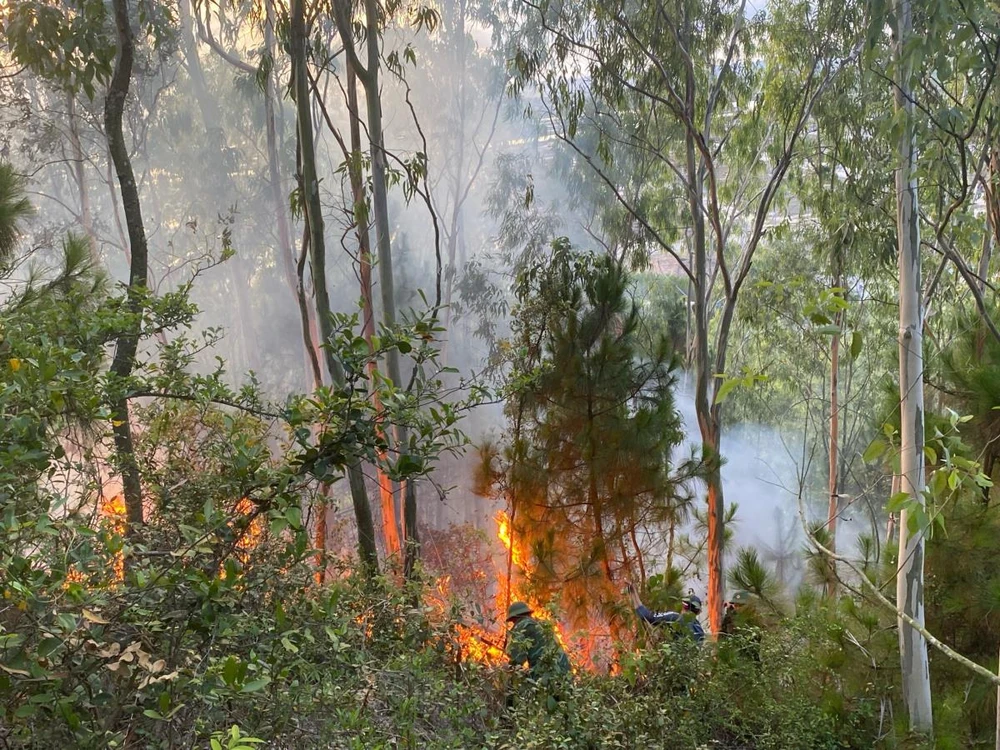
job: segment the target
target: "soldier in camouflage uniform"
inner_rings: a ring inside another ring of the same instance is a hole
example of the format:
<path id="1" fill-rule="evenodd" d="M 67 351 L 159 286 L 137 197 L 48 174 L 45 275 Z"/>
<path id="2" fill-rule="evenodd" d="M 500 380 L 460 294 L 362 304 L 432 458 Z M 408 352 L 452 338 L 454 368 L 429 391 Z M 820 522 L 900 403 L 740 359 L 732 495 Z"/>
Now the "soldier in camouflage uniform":
<path id="1" fill-rule="evenodd" d="M 730 652 L 737 654 L 749 661 L 760 663 L 760 648 L 764 623 L 753 602 L 751 594 L 745 590 L 735 591 L 730 601 L 725 603 L 725 612 L 720 632 L 720 638 Z"/>
<path id="2" fill-rule="evenodd" d="M 570 671 L 570 664 L 567 655 L 556 639 L 552 629 L 533 618 L 531 609 L 525 602 L 514 602 L 509 606 L 507 622 L 512 625 L 508 637 L 507 654 L 511 666 L 518 672 L 527 664 L 527 683 L 543 687 L 549 711 L 559 703 L 562 689 L 561 682 Z M 513 707 L 520 680 L 515 676 L 514 682 L 508 683 L 506 701 L 507 708 Z"/>
<path id="3" fill-rule="evenodd" d="M 531 608 L 525 602 L 514 602 L 509 607 L 507 620 L 512 626 L 509 634 L 507 652 L 511 666 L 520 667 L 527 663 L 529 676 L 535 680 L 548 676 L 564 675 L 570 671 L 570 664 L 566 654 L 550 630 L 533 618 Z"/>

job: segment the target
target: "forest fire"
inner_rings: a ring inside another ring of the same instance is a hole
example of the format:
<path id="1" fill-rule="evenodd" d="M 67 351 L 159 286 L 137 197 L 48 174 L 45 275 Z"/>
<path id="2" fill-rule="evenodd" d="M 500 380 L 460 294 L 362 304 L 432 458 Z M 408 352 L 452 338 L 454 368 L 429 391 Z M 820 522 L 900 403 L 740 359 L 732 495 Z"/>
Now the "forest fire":
<path id="1" fill-rule="evenodd" d="M 521 544 L 515 541 L 511 519 L 505 511 L 499 511 L 495 517 L 497 525 L 497 537 L 501 542 L 509 557 L 507 563 L 498 576 L 498 587 L 496 599 L 498 611 L 501 615 L 501 619 L 505 619 L 507 609 L 512 601 L 525 601 L 534 611 L 533 615 L 536 619 L 548 621 L 552 623 L 555 636 L 560 645 L 572 656 L 573 651 L 570 647 L 563 624 L 556 620 L 537 597 L 518 584 L 516 579 L 527 572 L 526 566 L 529 556 Z"/>
<path id="2" fill-rule="evenodd" d="M 496 537 L 501 543 L 505 553 L 502 562 L 495 566 L 495 577 L 488 588 L 493 590 L 493 610 L 489 617 L 489 624 L 482 626 L 463 623 L 455 626 L 454 634 L 463 659 L 486 665 L 496 666 L 505 662 L 506 630 L 506 612 L 511 602 L 519 600 L 527 602 L 533 609 L 535 618 L 552 623 L 557 640 L 567 652 L 572 653 L 562 624 L 554 619 L 544 605 L 520 583 L 526 573 L 526 566 L 529 556 L 517 541 L 509 516 L 501 510 L 494 518 L 496 525 Z M 452 595 L 452 576 L 443 574 L 437 580 L 432 596 L 434 605 L 440 612 L 444 612 L 448 598 Z"/>
<path id="3" fill-rule="evenodd" d="M 109 498 L 101 497 L 99 503 L 99 510 L 102 523 L 113 533 L 120 536 L 124 536 L 126 529 L 126 509 L 123 497 L 117 494 Z M 124 553 L 120 550 L 115 553 L 113 565 L 114 579 L 119 582 L 124 581 Z"/>
<path id="4" fill-rule="evenodd" d="M 124 536 L 126 529 L 126 511 L 123 498 L 119 495 L 115 495 L 109 498 L 101 495 L 97 502 L 98 524 L 111 534 L 118 536 Z M 124 555 L 122 549 L 115 552 L 111 569 L 113 574 L 112 580 L 117 583 L 124 581 Z M 86 575 L 78 569 L 74 567 L 67 572 L 65 585 L 80 584 L 84 583 L 87 579 Z"/>
<path id="5" fill-rule="evenodd" d="M 255 506 L 248 498 L 244 497 L 237 502 L 233 511 L 233 518 L 228 524 L 237 534 L 233 551 L 240 565 L 244 566 L 248 564 L 251 552 L 260 544 L 264 534 L 264 522 L 262 518 L 254 515 Z M 225 579 L 227 575 L 226 564 L 222 563 L 219 569 L 220 578 Z"/>
<path id="6" fill-rule="evenodd" d="M 249 499 L 244 497 L 239 500 L 233 510 L 239 519 L 249 518 L 253 519 L 242 530 L 236 544 L 236 551 L 241 563 L 246 563 L 250 553 L 261 541 L 264 531 L 264 523 L 262 518 L 254 515 L 255 506 Z"/>

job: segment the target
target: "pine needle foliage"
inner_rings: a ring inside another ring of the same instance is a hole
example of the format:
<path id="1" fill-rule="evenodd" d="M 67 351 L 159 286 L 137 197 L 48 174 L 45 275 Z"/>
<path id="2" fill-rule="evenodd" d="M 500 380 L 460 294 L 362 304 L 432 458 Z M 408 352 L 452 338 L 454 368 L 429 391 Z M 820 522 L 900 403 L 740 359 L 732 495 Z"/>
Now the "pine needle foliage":
<path id="1" fill-rule="evenodd" d="M 26 182 L 25 178 L 17 173 L 10 163 L 0 163 L 0 267 L 6 267 L 13 256 L 22 233 L 24 222 L 33 214 L 33 208 L 25 194 Z"/>

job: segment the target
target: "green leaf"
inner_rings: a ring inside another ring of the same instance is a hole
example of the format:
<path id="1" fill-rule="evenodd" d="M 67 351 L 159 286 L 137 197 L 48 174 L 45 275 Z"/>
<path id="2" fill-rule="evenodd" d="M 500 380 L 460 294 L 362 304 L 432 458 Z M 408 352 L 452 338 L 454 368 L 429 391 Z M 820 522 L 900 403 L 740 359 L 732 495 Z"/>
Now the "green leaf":
<path id="1" fill-rule="evenodd" d="M 239 675 L 239 665 L 234 656 L 229 656 L 224 665 L 223 670 L 223 678 L 226 684 L 230 686 L 235 686 L 237 680 Z"/>
<path id="2" fill-rule="evenodd" d="M 244 685 L 241 691 L 243 693 L 252 693 L 261 691 L 271 682 L 270 678 L 265 676 L 259 679 L 248 682 Z"/>
<path id="3" fill-rule="evenodd" d="M 26 718 L 32 716 L 37 712 L 38 705 L 29 703 L 21 705 L 14 713 L 15 718 Z"/>
<path id="4" fill-rule="evenodd" d="M 949 489 L 953 491 L 957 489 L 960 483 L 961 479 L 958 470 L 952 470 L 948 476 L 948 485 Z"/>
<path id="5" fill-rule="evenodd" d="M 857 360 L 863 349 L 863 338 L 860 331 L 854 331 L 852 334 L 850 348 L 850 355 L 853 360 Z"/>
<path id="6" fill-rule="evenodd" d="M 412 350 L 412 346 L 409 341 L 404 340 L 400 340 L 397 344 L 397 348 L 399 352 L 403 354 L 409 354 Z"/>
<path id="7" fill-rule="evenodd" d="M 735 388 L 740 383 L 740 379 L 733 378 L 724 381 L 719 388 L 715 400 L 716 404 L 722 403 Z"/>
<path id="8" fill-rule="evenodd" d="M 907 492 L 898 492 L 891 496 L 887 503 L 887 510 L 890 512 L 898 512 L 906 507 L 910 498 L 910 494 Z"/>
<path id="9" fill-rule="evenodd" d="M 864 452 L 862 458 L 865 463 L 872 463 L 881 458 L 886 452 L 888 448 L 888 444 L 884 441 L 880 439 L 874 439 Z"/>

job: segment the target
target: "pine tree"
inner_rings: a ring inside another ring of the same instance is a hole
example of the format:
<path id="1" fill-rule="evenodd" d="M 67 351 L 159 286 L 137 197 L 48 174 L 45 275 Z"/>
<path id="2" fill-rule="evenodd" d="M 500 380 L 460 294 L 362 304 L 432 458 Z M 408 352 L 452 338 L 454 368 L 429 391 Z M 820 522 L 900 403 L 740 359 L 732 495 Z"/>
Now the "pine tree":
<path id="1" fill-rule="evenodd" d="M 686 500 L 686 481 L 696 470 L 692 461 L 672 471 L 671 456 L 684 437 L 673 397 L 676 358 L 663 335 L 646 346 L 638 307 L 630 298 L 630 276 L 613 258 L 575 254 L 566 240 L 554 242 L 552 256 L 525 270 L 518 284 L 517 330 L 524 359 L 514 377 L 531 379 L 509 411 L 512 426 L 519 426 L 520 440 L 514 441 L 510 454 L 512 468 L 506 482 L 515 513 L 514 530 L 527 543 L 533 557 L 532 581 L 542 600 L 555 599 L 577 623 L 586 620 L 589 610 L 610 614 L 621 582 L 646 578 L 650 539 L 662 540 L 674 504 Z"/>

